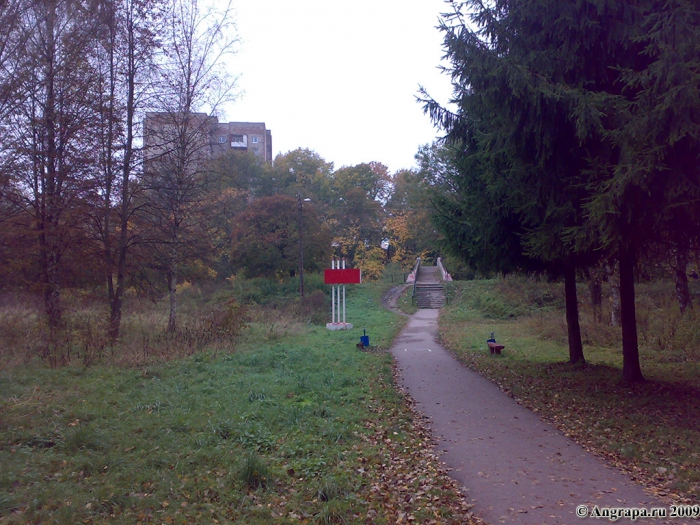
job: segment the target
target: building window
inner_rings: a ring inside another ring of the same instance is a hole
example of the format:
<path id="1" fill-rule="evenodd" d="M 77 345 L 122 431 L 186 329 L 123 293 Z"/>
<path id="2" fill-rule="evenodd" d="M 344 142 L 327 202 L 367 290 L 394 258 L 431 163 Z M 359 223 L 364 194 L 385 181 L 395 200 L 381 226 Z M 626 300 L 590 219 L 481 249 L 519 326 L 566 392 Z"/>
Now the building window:
<path id="1" fill-rule="evenodd" d="M 226 137 L 224 136 L 219 136 L 218 140 L 220 144 L 222 144 L 226 142 Z"/>
<path id="2" fill-rule="evenodd" d="M 253 136 L 252 138 L 252 142 L 253 144 L 257 144 L 258 142 L 258 138 L 257 136 Z"/>
<path id="3" fill-rule="evenodd" d="M 240 134 L 236 134 L 231 136 L 231 148 L 245 150 L 248 146 L 247 139 L 247 135 Z"/>

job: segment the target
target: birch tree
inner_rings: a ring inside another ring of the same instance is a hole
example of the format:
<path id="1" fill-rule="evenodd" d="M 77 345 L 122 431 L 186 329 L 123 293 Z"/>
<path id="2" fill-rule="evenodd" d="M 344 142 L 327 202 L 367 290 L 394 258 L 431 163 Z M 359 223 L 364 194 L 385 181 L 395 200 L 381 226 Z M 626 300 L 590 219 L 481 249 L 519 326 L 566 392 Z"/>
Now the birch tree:
<path id="1" fill-rule="evenodd" d="M 91 61 L 94 56 L 95 17 L 89 4 L 78 0 L 34 0 L 25 4 L 19 24 L 24 41 L 21 51 L 21 67 L 17 72 L 17 101 L 5 118 L 3 139 L 6 153 L 6 167 L 13 176 L 13 192 L 7 197 L 16 209 L 30 216 L 36 245 L 36 263 L 39 270 L 39 283 L 51 341 L 63 324 L 60 296 L 65 272 L 65 255 L 87 241 L 82 226 L 87 198 L 92 187 L 91 170 L 96 163 L 95 132 L 94 124 L 98 119 L 95 103 L 96 75 Z"/>
<path id="2" fill-rule="evenodd" d="M 136 176 L 142 172 L 142 158 L 139 142 L 141 135 L 140 126 L 152 88 L 154 59 L 158 44 L 159 24 L 157 20 L 162 4 L 157 0 L 122 0 L 101 4 L 96 65 L 99 75 L 100 89 L 98 102 L 100 110 L 99 131 L 100 161 L 96 171 L 97 185 L 95 205 L 90 215 L 101 246 L 101 257 L 109 304 L 109 338 L 113 341 L 118 338 L 120 330 L 123 296 L 125 290 L 129 249 L 135 241 L 135 233 L 129 226 L 129 222 L 136 210 L 136 194 L 140 186 Z"/>
<path id="3" fill-rule="evenodd" d="M 177 301 L 176 292 L 181 268 L 185 257 L 201 249 L 206 236 L 206 227 L 201 209 L 205 202 L 208 163 L 210 155 L 214 117 L 222 104 L 235 98 L 235 79 L 226 72 L 226 59 L 234 52 L 237 41 L 231 16 L 230 4 L 220 9 L 204 8 L 198 1 L 171 0 L 164 30 L 162 55 L 159 60 L 154 111 L 147 115 L 145 132 L 146 156 L 146 194 L 147 204 L 144 209 L 151 231 L 150 242 L 165 272 L 170 299 L 169 331 L 176 331 Z"/>

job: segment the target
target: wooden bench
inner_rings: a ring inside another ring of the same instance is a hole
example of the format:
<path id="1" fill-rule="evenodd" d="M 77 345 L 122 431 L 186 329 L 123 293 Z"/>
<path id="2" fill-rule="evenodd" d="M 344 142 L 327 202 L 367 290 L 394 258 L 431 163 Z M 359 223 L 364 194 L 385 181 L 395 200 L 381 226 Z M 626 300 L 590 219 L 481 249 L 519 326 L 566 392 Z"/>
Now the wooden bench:
<path id="1" fill-rule="evenodd" d="M 500 355 L 502 350 L 505 348 L 504 345 L 495 342 L 489 341 L 487 343 L 488 347 L 489 345 L 490 352 L 491 354 L 495 354 Z"/>

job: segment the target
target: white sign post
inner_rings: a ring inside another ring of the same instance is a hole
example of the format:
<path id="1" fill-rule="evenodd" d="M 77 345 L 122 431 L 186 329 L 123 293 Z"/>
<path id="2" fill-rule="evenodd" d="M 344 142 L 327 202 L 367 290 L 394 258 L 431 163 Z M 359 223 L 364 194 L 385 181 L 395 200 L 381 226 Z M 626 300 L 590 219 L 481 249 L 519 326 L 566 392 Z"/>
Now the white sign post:
<path id="1" fill-rule="evenodd" d="M 340 260 L 333 259 L 331 269 L 325 271 L 325 284 L 332 284 L 332 322 L 326 325 L 329 330 L 339 330 L 352 329 L 354 325 L 346 322 L 346 283 L 359 284 L 361 281 L 361 273 L 359 269 L 346 269 L 344 258 L 342 261 L 342 268 Z M 342 286 L 342 322 L 341 319 L 341 284 Z"/>

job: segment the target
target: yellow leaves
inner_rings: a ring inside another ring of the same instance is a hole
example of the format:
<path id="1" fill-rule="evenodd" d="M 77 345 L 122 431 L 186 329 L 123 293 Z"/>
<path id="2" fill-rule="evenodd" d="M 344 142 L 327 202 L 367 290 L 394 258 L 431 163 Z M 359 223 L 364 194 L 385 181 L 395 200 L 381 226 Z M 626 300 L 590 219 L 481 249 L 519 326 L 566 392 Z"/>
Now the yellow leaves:
<path id="1" fill-rule="evenodd" d="M 376 280 L 380 277 L 384 269 L 385 251 L 378 247 L 366 249 L 362 244 L 358 249 L 355 255 L 355 260 L 356 266 L 362 270 L 362 277 L 363 281 Z"/>
<path id="2" fill-rule="evenodd" d="M 386 229 L 389 234 L 392 241 L 399 245 L 402 245 L 410 239 L 410 232 L 406 215 L 395 215 L 386 220 Z"/>

